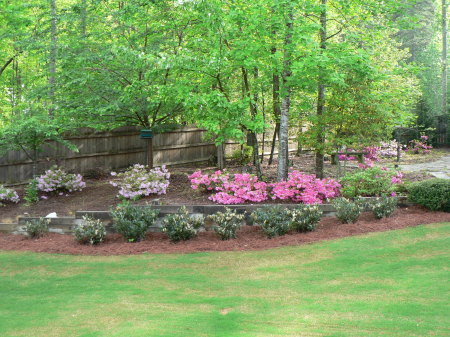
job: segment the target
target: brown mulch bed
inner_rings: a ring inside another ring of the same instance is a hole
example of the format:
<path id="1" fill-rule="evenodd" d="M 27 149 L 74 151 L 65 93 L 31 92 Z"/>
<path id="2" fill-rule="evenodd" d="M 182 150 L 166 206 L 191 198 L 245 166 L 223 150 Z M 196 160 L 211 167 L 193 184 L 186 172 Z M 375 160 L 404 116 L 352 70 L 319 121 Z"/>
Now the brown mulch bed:
<path id="1" fill-rule="evenodd" d="M 258 226 L 245 226 L 238 231 L 238 239 L 223 241 L 219 240 L 213 231 L 203 232 L 190 241 L 175 243 L 170 242 L 164 233 L 149 233 L 145 241 L 134 243 L 127 243 L 119 234 L 108 235 L 105 242 L 97 246 L 79 245 L 72 236 L 51 233 L 42 238 L 36 239 L 29 239 L 22 235 L 0 234 L 0 250 L 13 250 L 80 255 L 120 255 L 150 253 L 187 253 L 207 251 L 228 251 L 261 250 L 275 247 L 301 245 L 314 242 L 358 235 L 371 232 L 378 232 L 403 228 L 425 224 L 443 222 L 450 222 L 450 213 L 436 212 L 430 212 L 420 207 L 397 209 L 392 217 L 378 220 L 370 213 L 364 213 L 356 224 L 340 224 L 335 217 L 327 217 L 322 219 L 316 231 L 308 233 L 290 233 L 284 236 L 271 239 L 267 239 Z"/>

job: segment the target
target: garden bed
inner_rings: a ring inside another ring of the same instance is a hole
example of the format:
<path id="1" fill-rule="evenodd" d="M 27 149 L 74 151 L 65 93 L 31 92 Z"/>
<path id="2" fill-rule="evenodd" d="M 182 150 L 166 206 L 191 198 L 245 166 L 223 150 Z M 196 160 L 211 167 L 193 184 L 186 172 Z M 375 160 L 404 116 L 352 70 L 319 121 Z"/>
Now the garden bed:
<path id="1" fill-rule="evenodd" d="M 298 233 L 292 232 L 284 236 L 268 239 L 263 234 L 259 226 L 244 226 L 238 232 L 238 238 L 233 240 L 220 241 L 213 231 L 202 232 L 195 238 L 188 241 L 176 243 L 171 243 L 164 233 L 149 233 L 144 241 L 136 243 L 128 243 L 120 235 L 114 234 L 108 235 L 105 242 L 97 246 L 81 245 L 74 240 L 73 236 L 51 233 L 39 239 L 29 239 L 23 235 L 0 234 L 0 250 L 17 250 L 52 253 L 86 255 L 115 255 L 153 253 L 186 253 L 208 251 L 228 251 L 259 250 L 282 246 L 299 245 L 319 241 L 357 235 L 364 233 L 386 231 L 424 224 L 450 221 L 450 213 L 436 212 L 430 212 L 417 206 L 396 210 L 392 217 L 378 220 L 370 213 L 364 213 L 356 224 L 342 224 L 334 217 L 326 217 L 321 220 L 316 231 L 307 233 Z"/>

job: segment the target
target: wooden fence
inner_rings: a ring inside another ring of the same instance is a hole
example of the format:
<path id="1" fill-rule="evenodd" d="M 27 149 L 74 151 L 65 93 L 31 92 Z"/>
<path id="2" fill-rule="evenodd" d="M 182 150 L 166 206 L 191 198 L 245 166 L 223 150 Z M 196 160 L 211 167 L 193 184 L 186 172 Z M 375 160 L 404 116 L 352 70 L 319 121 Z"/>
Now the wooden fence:
<path id="1" fill-rule="evenodd" d="M 136 163 L 145 163 L 145 141 L 140 138 L 139 128 L 133 127 L 122 127 L 109 132 L 100 132 L 87 128 L 77 130 L 76 134 L 65 138 L 78 148 L 80 152 L 74 152 L 60 144 L 50 141 L 44 146 L 43 151 L 38 154 L 37 172 L 41 173 L 53 165 L 58 164 L 71 171 L 83 173 L 93 169 L 100 168 L 107 170 L 123 168 Z M 189 127 L 155 135 L 153 142 L 154 148 L 154 165 L 172 165 L 198 162 L 210 159 L 217 152 L 214 144 L 204 140 L 205 130 Z M 10 151 L 0 157 L 0 183 L 11 184 L 26 181 L 32 177 L 32 163 L 22 151 Z"/>
<path id="2" fill-rule="evenodd" d="M 88 128 L 79 129 L 76 133 L 65 138 L 77 147 L 79 151 L 75 152 L 58 143 L 50 141 L 44 146 L 42 151 L 38 154 L 37 173 L 41 174 L 53 165 L 60 165 L 70 171 L 84 174 L 94 169 L 110 170 L 124 168 L 136 163 L 145 163 L 145 141 L 140 138 L 139 127 L 123 127 L 107 132 L 101 132 Z M 153 140 L 155 166 L 185 164 L 206 161 L 215 157 L 217 149 L 214 143 L 205 141 L 205 130 L 192 127 L 186 127 L 156 135 Z M 21 151 L 10 151 L 0 157 L 0 184 L 11 184 L 24 182 L 32 178 L 32 161 Z M 226 154 L 229 158 L 234 151 L 241 147 L 238 142 L 228 141 L 226 145 Z M 271 137 L 266 137 L 264 151 L 266 156 L 270 153 Z M 296 145 L 292 137 L 289 146 L 291 152 L 296 151 Z M 262 149 L 262 143 L 260 138 L 260 152 Z M 266 135 L 271 135 L 271 131 L 267 131 Z M 277 146 L 274 153 L 277 154 Z"/>

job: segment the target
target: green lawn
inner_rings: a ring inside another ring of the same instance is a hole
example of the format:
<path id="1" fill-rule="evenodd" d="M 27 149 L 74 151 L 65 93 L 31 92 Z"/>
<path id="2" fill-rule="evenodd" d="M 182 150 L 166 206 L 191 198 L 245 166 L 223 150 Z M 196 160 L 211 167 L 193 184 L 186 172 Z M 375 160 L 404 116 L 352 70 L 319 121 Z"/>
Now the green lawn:
<path id="1" fill-rule="evenodd" d="M 0 252 L 0 336 L 272 336 L 450 336 L 449 277 L 450 223 L 430 225 L 308 245 L 254 252 L 236 252 L 106 257 L 90 257 L 11 252 Z"/>

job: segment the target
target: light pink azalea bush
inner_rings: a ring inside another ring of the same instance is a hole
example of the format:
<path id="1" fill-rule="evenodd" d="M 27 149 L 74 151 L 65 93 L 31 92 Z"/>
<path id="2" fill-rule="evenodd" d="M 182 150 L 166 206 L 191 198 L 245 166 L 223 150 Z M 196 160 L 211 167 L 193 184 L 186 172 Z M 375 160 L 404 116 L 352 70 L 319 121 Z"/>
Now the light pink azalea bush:
<path id="1" fill-rule="evenodd" d="M 13 203 L 18 203 L 20 199 L 16 191 L 12 189 L 7 188 L 2 185 L 0 185 L 0 206 L 2 206 L 6 203 L 12 202 Z"/>
<path id="2" fill-rule="evenodd" d="M 261 202 L 271 199 L 289 200 L 306 204 L 321 203 L 328 198 L 332 198 L 338 196 L 340 187 L 339 183 L 331 179 L 317 179 L 312 175 L 306 175 L 298 171 L 293 171 L 290 173 L 287 181 L 280 182 L 271 184 L 259 181 L 255 175 L 247 174 L 231 174 L 220 171 L 217 171 L 210 175 L 202 173 L 201 171 L 196 171 L 190 177 L 192 189 L 215 192 L 208 198 L 216 203 L 225 204 L 236 204 L 248 202 Z"/>
<path id="3" fill-rule="evenodd" d="M 419 140 L 414 140 L 410 141 L 410 142 L 409 148 L 405 150 L 414 154 L 426 154 L 430 153 L 433 148 L 433 146 L 428 144 L 429 137 L 425 135 L 422 135 Z"/>
<path id="4" fill-rule="evenodd" d="M 170 174 L 165 166 L 153 168 L 150 171 L 146 165 L 135 164 L 124 172 L 118 174 L 111 171 L 111 175 L 116 177 L 117 179 L 110 181 L 110 184 L 119 188 L 118 197 L 124 199 L 136 200 L 149 195 L 154 194 L 158 195 L 165 194 L 169 184 Z"/>
<path id="5" fill-rule="evenodd" d="M 83 180 L 83 177 L 79 174 L 71 174 L 64 171 L 63 169 L 56 166 L 53 166 L 42 175 L 37 178 L 37 190 L 39 191 L 48 193 L 53 192 L 57 192 L 61 195 L 65 193 L 70 193 L 76 191 L 80 191 L 85 188 L 86 184 Z"/>

